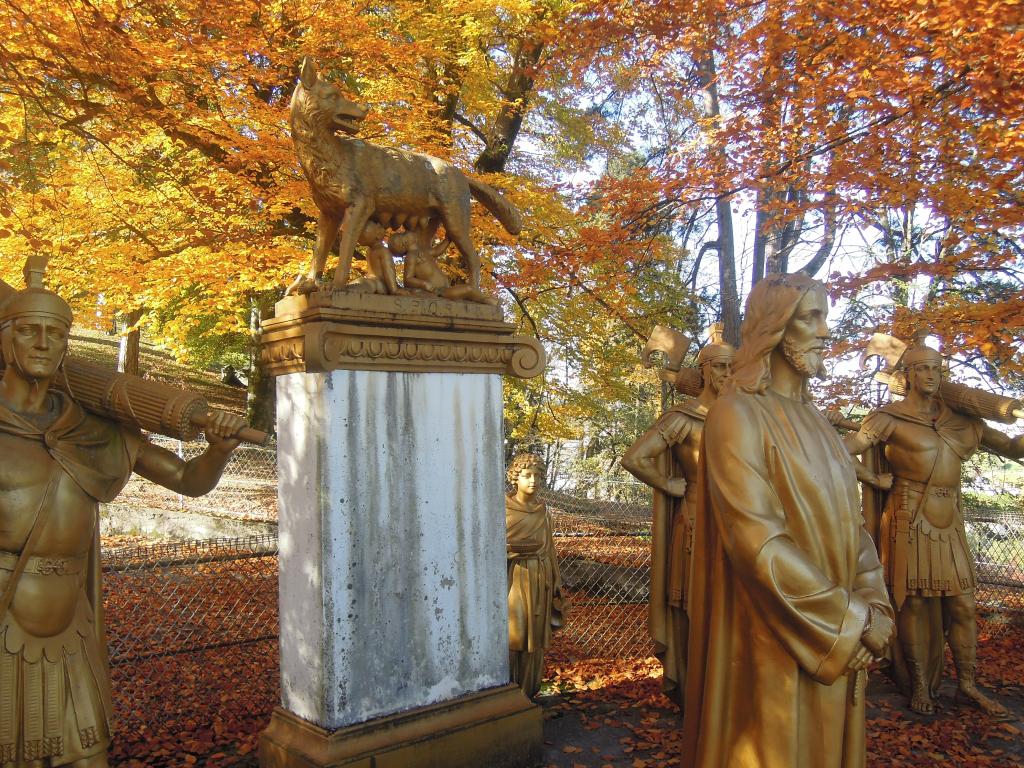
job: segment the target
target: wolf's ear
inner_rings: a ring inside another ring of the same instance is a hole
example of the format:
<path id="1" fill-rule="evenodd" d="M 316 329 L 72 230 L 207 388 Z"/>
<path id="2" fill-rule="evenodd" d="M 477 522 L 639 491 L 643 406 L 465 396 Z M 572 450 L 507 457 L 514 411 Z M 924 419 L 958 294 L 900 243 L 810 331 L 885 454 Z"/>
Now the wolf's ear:
<path id="1" fill-rule="evenodd" d="M 317 74 L 315 64 L 312 57 L 304 57 L 300 74 L 300 81 L 304 88 L 311 89 L 316 85 L 317 79 Z"/>

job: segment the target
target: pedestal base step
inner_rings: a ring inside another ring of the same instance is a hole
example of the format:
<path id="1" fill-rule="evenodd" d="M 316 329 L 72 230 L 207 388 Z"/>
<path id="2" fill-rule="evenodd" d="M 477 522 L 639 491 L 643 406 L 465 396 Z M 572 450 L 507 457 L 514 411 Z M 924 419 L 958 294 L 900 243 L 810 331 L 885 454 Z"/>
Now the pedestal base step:
<path id="1" fill-rule="evenodd" d="M 542 712 L 540 707 L 530 702 L 517 685 L 507 685 L 474 693 L 452 700 L 410 710 L 333 731 L 327 731 L 279 707 L 274 712 L 269 725 L 260 738 L 260 768 L 445 768 L 532 768 L 542 761 Z"/>

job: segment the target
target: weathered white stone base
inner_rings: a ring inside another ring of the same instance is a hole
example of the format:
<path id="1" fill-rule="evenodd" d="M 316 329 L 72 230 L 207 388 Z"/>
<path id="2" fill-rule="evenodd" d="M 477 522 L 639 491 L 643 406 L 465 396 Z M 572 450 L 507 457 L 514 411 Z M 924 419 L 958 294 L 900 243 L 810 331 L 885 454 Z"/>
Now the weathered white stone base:
<path id="1" fill-rule="evenodd" d="M 339 370 L 327 373 L 293 373 L 277 378 L 279 493 L 281 671 L 283 708 L 329 730 L 507 683 L 507 589 L 505 576 L 501 377 L 496 374 L 420 373 Z"/>
<path id="2" fill-rule="evenodd" d="M 540 707 L 530 702 L 516 684 L 510 684 L 331 731 L 326 731 L 280 708 L 276 709 L 260 740 L 260 767 L 265 768 L 530 768 L 541 764 L 543 755 L 543 714 Z"/>

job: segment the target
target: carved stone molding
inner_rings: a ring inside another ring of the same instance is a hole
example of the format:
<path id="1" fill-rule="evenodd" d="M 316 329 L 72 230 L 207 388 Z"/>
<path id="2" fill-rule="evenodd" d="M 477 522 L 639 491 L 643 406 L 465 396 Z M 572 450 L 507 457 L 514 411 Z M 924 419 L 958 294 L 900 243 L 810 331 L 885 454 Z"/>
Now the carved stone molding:
<path id="1" fill-rule="evenodd" d="M 505 322 L 498 307 L 431 297 L 401 296 L 349 293 L 323 293 L 289 297 L 277 303 L 275 317 L 263 322 L 261 338 L 261 362 L 272 376 L 296 372 L 322 372 L 341 369 L 368 370 L 499 373 L 525 378 L 536 376 L 544 370 L 545 352 L 536 338 L 514 335 L 514 326 Z"/>

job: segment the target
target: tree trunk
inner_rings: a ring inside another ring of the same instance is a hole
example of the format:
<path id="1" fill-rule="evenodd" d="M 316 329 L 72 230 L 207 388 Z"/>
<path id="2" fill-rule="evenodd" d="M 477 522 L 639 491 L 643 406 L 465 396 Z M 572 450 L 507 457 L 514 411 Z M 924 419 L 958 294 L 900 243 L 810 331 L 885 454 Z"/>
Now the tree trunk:
<path id="1" fill-rule="evenodd" d="M 528 100 L 534 88 L 535 74 L 544 46 L 541 41 L 525 37 L 519 40 L 509 76 L 503 89 L 503 102 L 498 114 L 487 133 L 486 146 L 474 163 L 475 170 L 482 173 L 494 173 L 503 172 L 515 141 L 521 128 Z"/>
<path id="2" fill-rule="evenodd" d="M 260 332 L 261 320 L 272 315 L 273 305 L 277 297 L 276 292 L 269 291 L 258 294 L 250 301 L 250 328 L 251 332 L 250 365 L 249 369 L 246 416 L 249 423 L 252 427 L 272 434 L 276 432 L 276 391 L 275 378 L 267 374 L 260 363 L 259 356 Z"/>
<path id="3" fill-rule="evenodd" d="M 724 329 L 724 339 L 737 348 L 740 343 L 740 318 L 741 314 L 736 281 L 735 250 L 733 234 L 733 226 L 730 200 L 724 199 L 716 202 L 716 214 L 718 225 L 719 255 L 719 279 L 721 302 L 721 316 Z"/>
<path id="4" fill-rule="evenodd" d="M 823 234 L 817 251 L 799 271 L 804 273 L 811 277 L 815 276 L 825 263 L 831 254 L 836 240 L 838 226 L 837 217 L 837 196 L 834 192 L 830 191 L 825 194 L 822 204 L 823 226 Z"/>
<path id="5" fill-rule="evenodd" d="M 724 340 L 735 346 L 739 346 L 740 310 L 737 288 L 734 233 L 730 198 L 721 197 L 716 200 L 716 218 L 718 234 L 719 284 L 721 303 L 721 318 L 724 328 Z M 720 108 L 715 77 L 715 66 L 713 55 L 709 55 L 699 65 L 703 94 L 703 116 L 710 119 L 709 124 L 717 124 L 720 117 Z"/>
<path id="6" fill-rule="evenodd" d="M 139 376 L 140 332 L 137 327 L 120 337 L 116 371 L 124 373 Z M 130 328 L 138 323 L 145 311 L 143 306 L 123 316 L 121 320 L 123 327 Z"/>
<path id="7" fill-rule="evenodd" d="M 751 281 L 751 291 L 764 276 L 767 252 L 767 245 L 771 224 L 771 218 L 766 208 L 770 201 L 771 192 L 766 187 L 758 190 L 757 195 L 753 252 L 753 259 Z"/>

